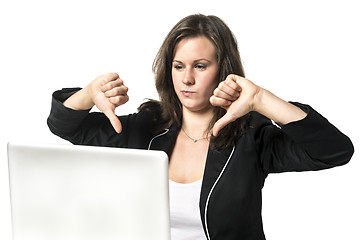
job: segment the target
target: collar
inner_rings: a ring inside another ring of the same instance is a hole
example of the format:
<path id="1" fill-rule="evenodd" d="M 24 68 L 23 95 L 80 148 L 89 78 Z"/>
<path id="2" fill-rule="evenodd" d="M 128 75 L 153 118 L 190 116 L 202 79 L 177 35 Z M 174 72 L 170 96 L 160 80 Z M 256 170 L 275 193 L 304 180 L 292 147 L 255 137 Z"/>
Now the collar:
<path id="1" fill-rule="evenodd" d="M 172 125 L 169 129 L 165 129 L 165 130 L 154 137 L 151 140 L 148 147 L 149 150 L 160 150 L 166 152 L 170 160 L 170 156 L 176 140 L 176 138 L 180 129 L 179 127 Z"/>

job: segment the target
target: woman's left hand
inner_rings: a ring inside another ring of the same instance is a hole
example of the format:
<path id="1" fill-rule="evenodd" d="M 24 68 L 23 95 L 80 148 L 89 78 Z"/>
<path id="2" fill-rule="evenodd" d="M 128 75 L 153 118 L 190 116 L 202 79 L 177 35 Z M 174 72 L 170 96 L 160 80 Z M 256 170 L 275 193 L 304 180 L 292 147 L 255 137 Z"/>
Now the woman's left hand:
<path id="1" fill-rule="evenodd" d="M 213 135 L 216 136 L 221 129 L 231 122 L 243 116 L 251 111 L 255 111 L 279 124 L 284 125 L 292 122 L 301 120 L 307 116 L 307 113 L 298 107 L 282 99 L 271 93 L 271 92 L 256 85 L 246 78 L 231 74 L 227 77 L 225 81 L 221 82 L 215 90 L 213 95 L 210 99 L 210 103 L 214 106 L 218 106 L 223 108 L 227 111 L 226 114 L 215 123 L 213 129 Z"/>
<path id="2" fill-rule="evenodd" d="M 225 81 L 221 82 L 215 90 L 214 89 L 213 95 L 210 99 L 210 103 L 214 106 L 218 106 L 223 108 L 227 111 L 225 115 L 216 122 L 213 128 L 213 135 L 216 136 L 220 130 L 228 124 L 245 115 L 251 111 L 255 110 L 255 106 L 257 97 L 262 91 L 262 88 L 256 85 L 249 80 L 245 78 L 232 74 L 227 77 Z"/>

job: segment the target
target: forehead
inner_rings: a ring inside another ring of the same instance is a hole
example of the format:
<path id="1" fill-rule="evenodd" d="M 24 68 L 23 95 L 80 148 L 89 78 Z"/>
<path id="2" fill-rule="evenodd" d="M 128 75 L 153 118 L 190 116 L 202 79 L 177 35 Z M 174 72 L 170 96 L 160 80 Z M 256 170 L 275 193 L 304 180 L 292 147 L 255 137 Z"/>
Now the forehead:
<path id="1" fill-rule="evenodd" d="M 206 58 L 204 59 L 212 60 L 216 59 L 216 54 L 214 45 L 207 37 L 203 36 L 198 36 L 196 37 L 186 38 L 179 41 L 176 46 L 174 52 L 174 59 L 180 58 L 191 59 Z"/>

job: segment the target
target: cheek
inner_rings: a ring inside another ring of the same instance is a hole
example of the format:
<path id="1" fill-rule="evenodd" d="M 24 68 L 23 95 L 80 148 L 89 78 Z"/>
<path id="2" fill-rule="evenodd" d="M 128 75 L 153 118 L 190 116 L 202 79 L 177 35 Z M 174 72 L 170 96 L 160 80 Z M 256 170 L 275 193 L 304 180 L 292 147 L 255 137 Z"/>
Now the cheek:
<path id="1" fill-rule="evenodd" d="M 213 95 L 214 91 L 217 86 L 218 85 L 213 84 L 209 86 L 208 87 L 208 92 L 207 93 L 208 97 L 211 97 Z"/>
<path id="2" fill-rule="evenodd" d="M 172 78 L 172 82 L 175 89 L 176 89 L 179 83 L 177 74 L 175 74 L 172 70 L 172 75 L 171 73 Z"/>
<path id="3" fill-rule="evenodd" d="M 209 93 L 210 95 L 210 92 L 212 96 L 213 92 L 218 85 L 218 81 L 219 82 L 217 77 L 213 77 L 209 79 L 210 81 L 209 80 L 206 86 L 205 86 Z"/>
<path id="4" fill-rule="evenodd" d="M 177 82 L 176 77 L 175 79 L 173 75 L 172 79 L 172 83 L 175 90 L 175 92 L 178 87 L 178 80 Z"/>
<path id="5" fill-rule="evenodd" d="M 177 79 L 173 77 L 172 82 L 172 89 L 178 98 L 179 98 L 180 90 L 181 90 L 181 86 L 180 84 L 178 80 L 177 82 Z"/>

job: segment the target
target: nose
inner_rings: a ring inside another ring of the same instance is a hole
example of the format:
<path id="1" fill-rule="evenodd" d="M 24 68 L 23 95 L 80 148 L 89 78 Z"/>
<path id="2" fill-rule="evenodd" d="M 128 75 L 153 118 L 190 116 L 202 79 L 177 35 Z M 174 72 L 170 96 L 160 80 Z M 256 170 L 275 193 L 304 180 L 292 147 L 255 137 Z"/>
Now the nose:
<path id="1" fill-rule="evenodd" d="M 193 74 L 192 69 L 186 69 L 184 73 L 183 79 L 182 82 L 186 85 L 193 85 L 195 83 L 195 79 Z"/>

